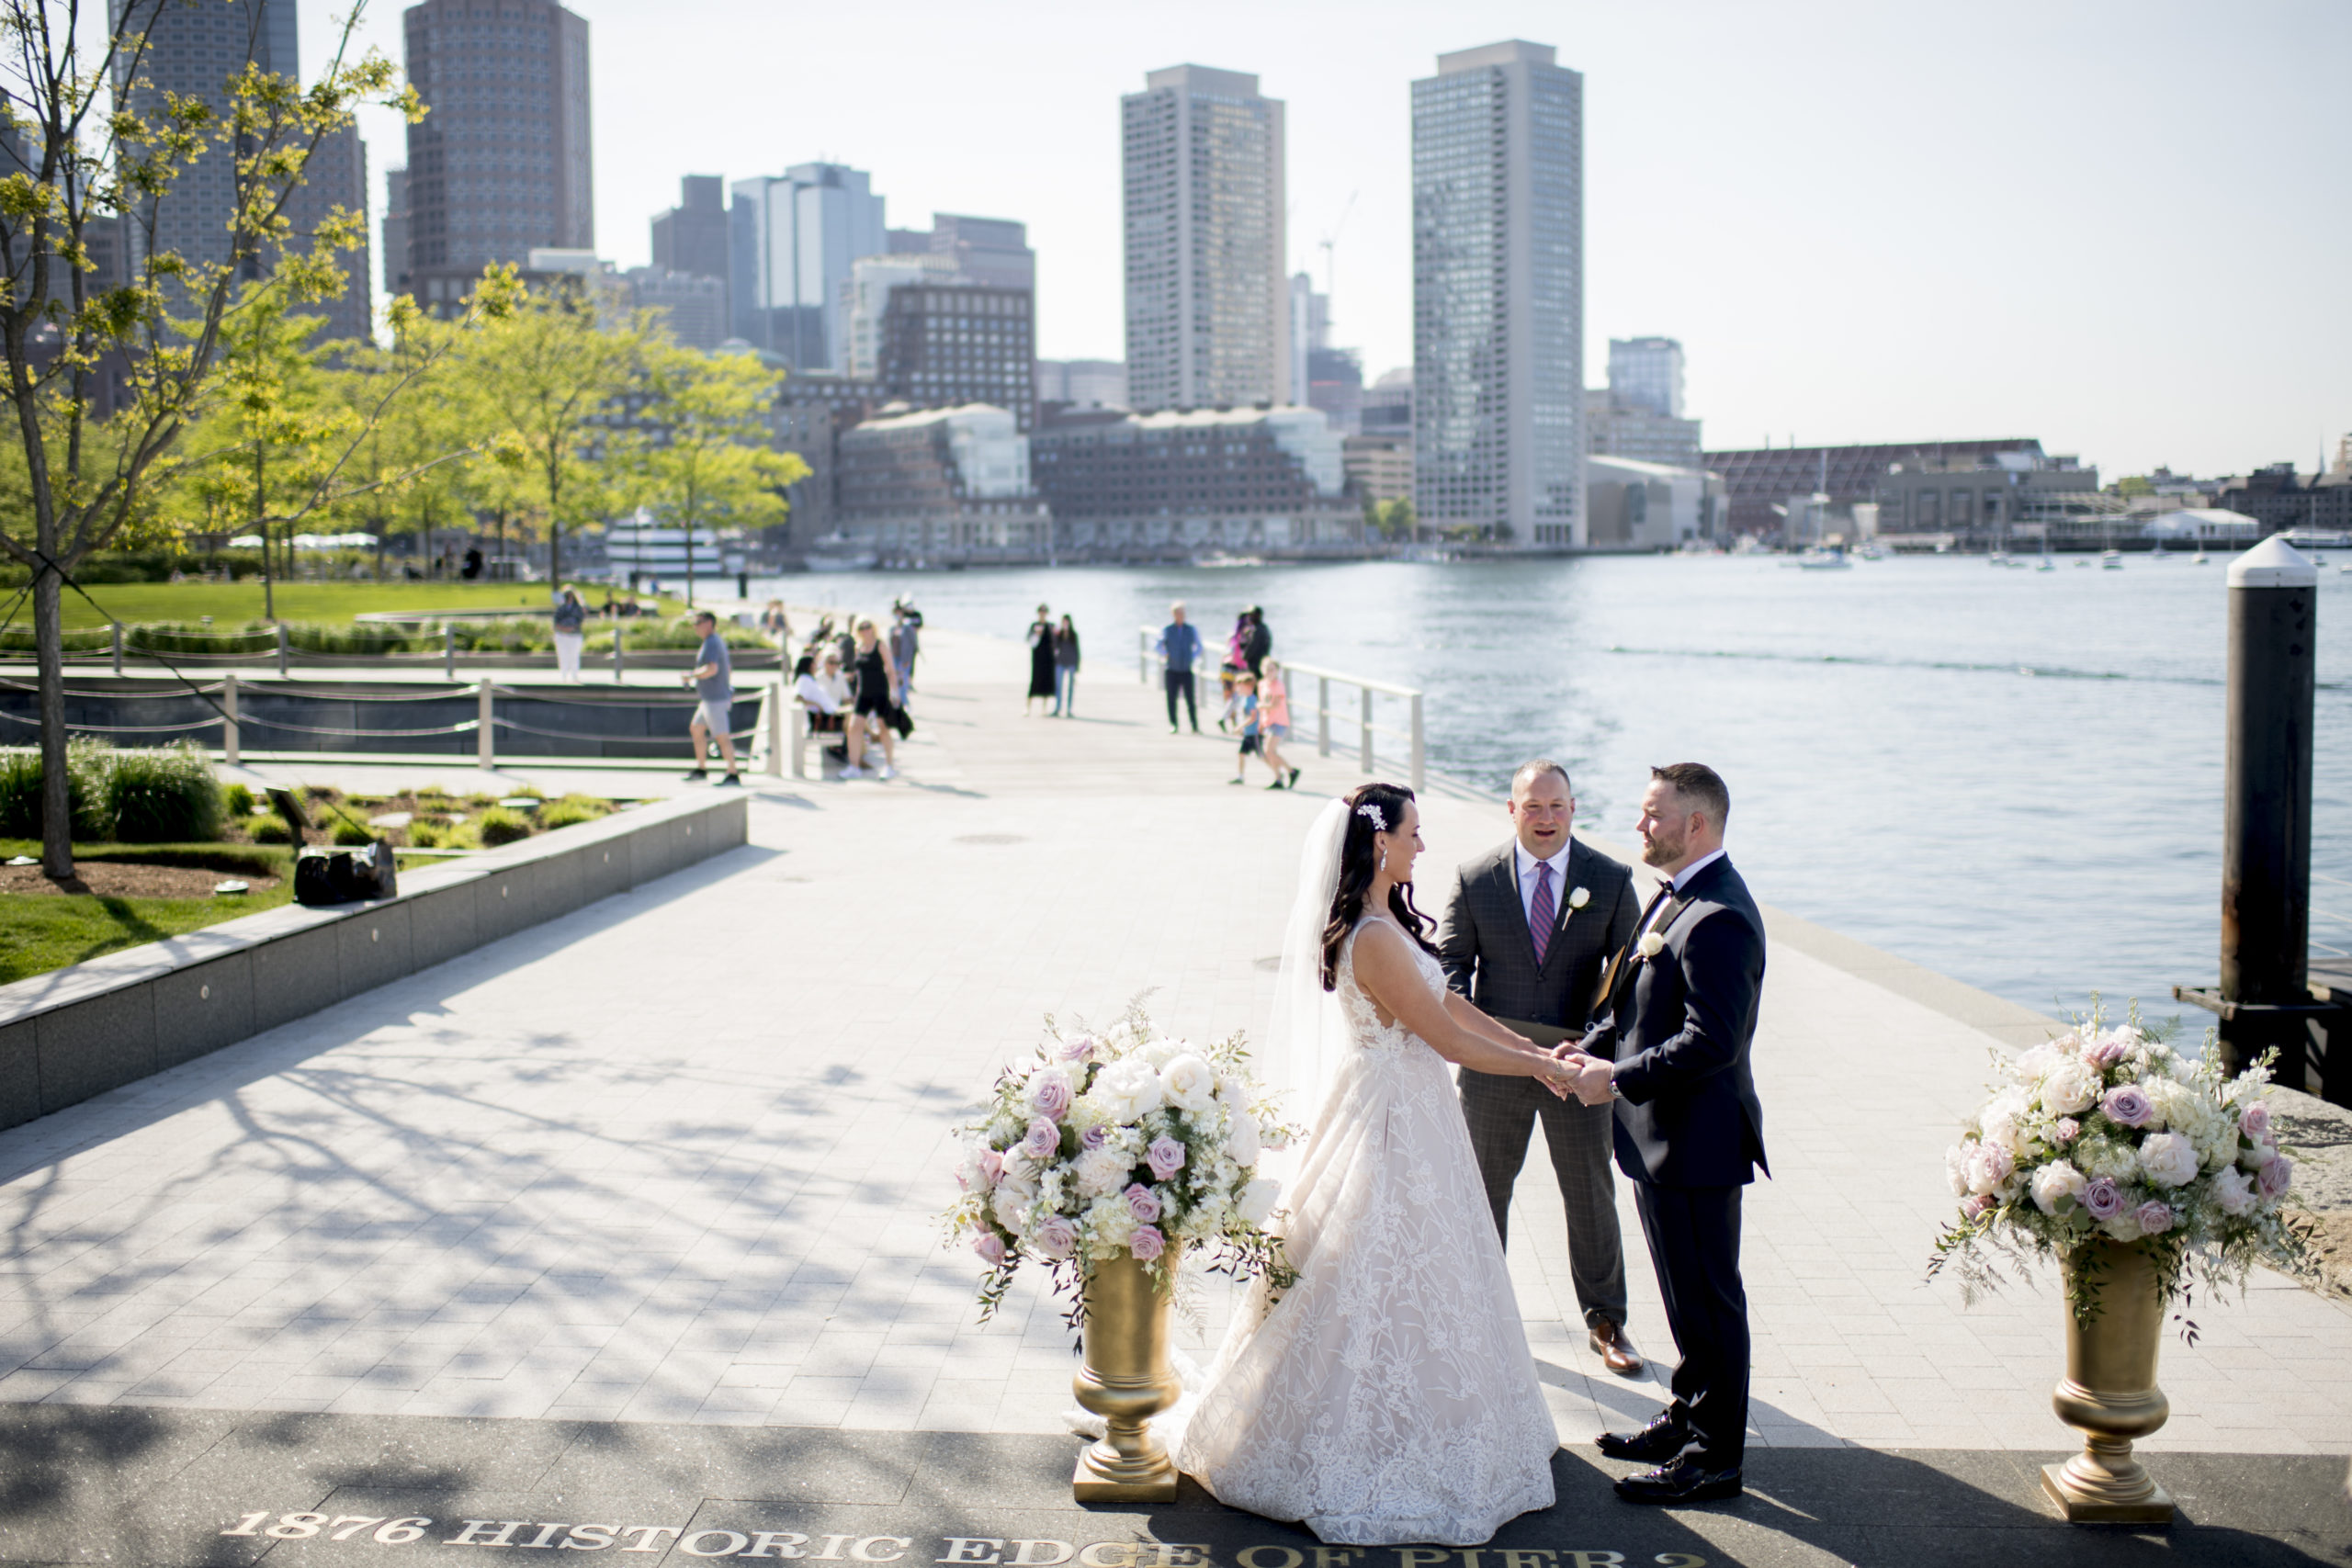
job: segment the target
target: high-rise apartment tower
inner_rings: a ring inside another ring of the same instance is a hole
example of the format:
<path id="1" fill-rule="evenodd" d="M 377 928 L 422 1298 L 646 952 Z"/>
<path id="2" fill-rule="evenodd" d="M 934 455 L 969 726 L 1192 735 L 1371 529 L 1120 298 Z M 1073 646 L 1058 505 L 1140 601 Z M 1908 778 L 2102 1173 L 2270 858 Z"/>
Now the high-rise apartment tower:
<path id="1" fill-rule="evenodd" d="M 1285 231 L 1284 104 L 1261 96 L 1255 74 L 1183 65 L 1148 73 L 1146 90 L 1122 98 L 1127 360 L 1130 398 L 1138 410 L 1237 407 L 1293 402 Z"/>
<path id="2" fill-rule="evenodd" d="M 589 23 L 551 0 L 425 0 L 404 12 L 407 74 L 431 112 L 408 129 L 409 272 L 414 294 L 428 310 L 450 310 L 491 264 L 526 265 L 533 248 L 591 250 L 594 239 Z"/>
<path id="3" fill-rule="evenodd" d="M 1683 417 L 1684 377 L 1684 351 L 1679 342 L 1670 337 L 1649 336 L 1609 341 L 1608 386 L 1619 402 L 1676 419 Z"/>
<path id="4" fill-rule="evenodd" d="M 888 252 L 884 198 L 873 194 L 868 173 L 839 164 L 817 163 L 793 166 L 781 175 L 734 181 L 729 219 L 729 296 L 734 334 L 785 358 L 791 369 L 844 370 L 849 366 L 848 314 L 854 262 Z"/>
<path id="5" fill-rule="evenodd" d="M 1515 40 L 1440 56 L 1438 75 L 1412 84 L 1416 510 L 1426 525 L 1476 526 L 1487 537 L 1524 547 L 1556 547 L 1585 544 L 1583 490 L 1581 76 L 1556 65 L 1552 47 Z"/>

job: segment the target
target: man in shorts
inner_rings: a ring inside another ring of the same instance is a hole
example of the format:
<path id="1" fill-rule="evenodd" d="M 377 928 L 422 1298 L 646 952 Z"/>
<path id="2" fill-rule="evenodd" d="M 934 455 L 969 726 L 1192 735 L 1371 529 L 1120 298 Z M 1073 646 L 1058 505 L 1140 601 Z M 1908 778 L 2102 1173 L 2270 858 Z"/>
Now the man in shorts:
<path id="1" fill-rule="evenodd" d="M 711 737 L 717 735 L 726 769 L 721 785 L 741 787 L 731 734 L 731 660 L 726 645 L 718 633 L 716 616 L 705 610 L 695 617 L 695 626 L 702 639 L 695 666 L 683 679 L 696 687 L 697 703 L 690 725 L 695 767 L 684 776 L 691 782 L 703 782 L 708 778 L 705 763 Z"/>

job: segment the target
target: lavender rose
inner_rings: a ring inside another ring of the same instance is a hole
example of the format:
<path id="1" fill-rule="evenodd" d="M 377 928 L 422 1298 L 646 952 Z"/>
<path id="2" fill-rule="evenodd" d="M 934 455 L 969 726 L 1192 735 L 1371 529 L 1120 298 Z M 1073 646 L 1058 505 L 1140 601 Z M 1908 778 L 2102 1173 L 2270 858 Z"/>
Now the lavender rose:
<path id="1" fill-rule="evenodd" d="M 1040 1162 L 1052 1158 L 1059 1147 L 1060 1130 L 1055 1122 L 1040 1116 L 1032 1120 L 1021 1145 L 1022 1150 L 1033 1159 Z"/>
<path id="2" fill-rule="evenodd" d="M 1185 1166 L 1187 1151 L 1182 1144 L 1171 1136 L 1163 1134 L 1149 1145 L 1146 1153 L 1147 1162 L 1157 1180 L 1166 1181 Z"/>
<path id="3" fill-rule="evenodd" d="M 2261 1142 L 2270 1131 L 2271 1114 L 2267 1102 L 2258 1100 L 2247 1106 L 2242 1112 L 2239 1119 L 2240 1131 L 2250 1138 Z"/>
<path id="4" fill-rule="evenodd" d="M 1060 1055 L 1062 1060 L 1066 1062 L 1082 1062 L 1091 1061 L 1096 1054 L 1099 1043 L 1093 1035 L 1080 1034 L 1064 1043 Z"/>
<path id="5" fill-rule="evenodd" d="M 2171 1228 L 2175 1222 L 2174 1213 L 2170 1207 L 2161 1201 L 2151 1200 L 2139 1206 L 2132 1217 L 2144 1235 L 2159 1235 Z"/>
<path id="6" fill-rule="evenodd" d="M 1046 1220 L 1035 1228 L 1032 1237 L 1039 1251 L 1049 1259 L 1057 1261 L 1066 1259 L 1074 1252 L 1078 1240 L 1077 1227 L 1066 1217 L 1056 1215 Z"/>
<path id="7" fill-rule="evenodd" d="M 2071 1144 L 2080 1134 L 2080 1123 L 2074 1117 L 2063 1117 L 2053 1124 L 2052 1134 L 2055 1142 L 2062 1145 Z"/>
<path id="8" fill-rule="evenodd" d="M 1008 1253 L 1002 1238 L 992 1231 L 982 1233 L 974 1245 L 974 1249 L 990 1268 L 1001 1267 L 1004 1262 Z"/>
<path id="9" fill-rule="evenodd" d="M 1150 1189 L 1140 1183 L 1130 1184 L 1122 1194 L 1136 1222 L 1146 1225 L 1153 1224 L 1159 1219 L 1162 1210 L 1160 1200 Z"/>
<path id="10" fill-rule="evenodd" d="M 2094 1066 L 2103 1069 L 2121 1060 L 2128 1053 L 2128 1047 L 2120 1042 L 2110 1040 L 2091 1046 L 2085 1050 L 2084 1058 Z"/>
<path id="11" fill-rule="evenodd" d="M 999 1151 L 988 1149 L 980 1152 L 978 1160 L 978 1173 L 986 1186 L 993 1188 L 1003 1175 L 1005 1167 L 1003 1156 Z"/>
<path id="12" fill-rule="evenodd" d="M 2121 1213 L 2124 1206 L 2124 1195 L 2120 1185 L 2110 1177 L 2095 1177 L 2087 1182 L 2082 1201 L 2086 1209 L 2094 1219 L 2106 1220 Z"/>
<path id="13" fill-rule="evenodd" d="M 1046 1068 L 1033 1075 L 1028 1081 L 1029 1106 L 1039 1115 L 1058 1122 L 1067 1115 L 1074 1098 L 1073 1087 L 1067 1074 L 1057 1068 Z"/>
<path id="14" fill-rule="evenodd" d="M 2136 1085 L 2124 1085 L 2109 1091 L 2100 1103 L 2100 1109 L 2112 1122 L 2134 1129 L 2146 1125 L 2155 1116 L 2154 1107 L 2149 1096 Z"/>
<path id="15" fill-rule="evenodd" d="M 1130 1236 L 1127 1245 L 1132 1255 L 1139 1261 L 1148 1263 L 1159 1258 L 1164 1250 L 1165 1238 L 1159 1230 L 1149 1224 L 1136 1226 Z"/>
<path id="16" fill-rule="evenodd" d="M 1962 1210 L 1964 1218 L 1972 1222 L 1981 1218 L 1996 1206 L 1995 1200 L 1987 1194 L 1970 1197 L 1962 1205 Z"/>
<path id="17" fill-rule="evenodd" d="M 1080 1139 L 1082 1148 L 1089 1150 L 1100 1148 L 1107 1142 L 1112 1129 L 1106 1124 L 1098 1123 L 1085 1131 Z"/>
<path id="18" fill-rule="evenodd" d="M 2290 1189 L 2294 1163 L 2292 1159 L 2279 1155 L 2262 1167 L 2257 1179 L 2259 1188 L 2264 1197 L 2274 1199 L 2283 1196 Z"/>

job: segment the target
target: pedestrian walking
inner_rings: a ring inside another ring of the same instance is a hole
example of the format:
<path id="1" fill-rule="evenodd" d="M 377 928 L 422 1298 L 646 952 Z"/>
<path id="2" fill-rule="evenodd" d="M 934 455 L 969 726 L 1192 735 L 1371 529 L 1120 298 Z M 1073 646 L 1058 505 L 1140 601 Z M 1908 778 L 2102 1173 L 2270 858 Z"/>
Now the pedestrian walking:
<path id="1" fill-rule="evenodd" d="M 1236 763 L 1236 775 L 1227 782 L 1236 785 L 1244 784 L 1248 759 L 1261 750 L 1261 712 L 1255 680 L 1245 671 L 1236 677 L 1235 716 L 1239 735 Z"/>
<path id="2" fill-rule="evenodd" d="M 897 678 L 888 649 L 881 642 L 875 621 L 862 617 L 855 623 L 855 656 L 853 668 L 856 687 L 854 708 L 847 733 L 849 761 L 841 776 L 852 778 L 864 776 L 864 757 L 877 728 L 884 760 L 876 775 L 885 780 L 895 777 L 895 751 L 897 706 L 893 699 Z"/>
<path id="3" fill-rule="evenodd" d="M 893 603 L 893 623 L 889 637 L 892 657 L 896 665 L 899 685 L 899 705 L 903 707 L 911 693 L 916 660 L 920 651 L 920 631 L 923 623 L 922 614 L 908 601 L 902 597 Z"/>
<path id="4" fill-rule="evenodd" d="M 558 596 L 553 616 L 553 637 L 560 682 L 576 683 L 581 680 L 580 668 L 588 610 L 576 590 L 568 586 L 562 589 Z"/>
<path id="5" fill-rule="evenodd" d="M 1241 638 L 1240 663 L 1253 675 L 1261 675 L 1264 660 L 1272 651 L 1272 642 L 1270 631 L 1265 625 L 1261 606 L 1250 605 L 1242 612 L 1242 617 L 1247 628 Z"/>
<path id="6" fill-rule="evenodd" d="M 1199 733 L 1193 669 L 1202 649 L 1198 629 L 1187 624 L 1185 604 L 1180 601 L 1170 605 L 1170 623 L 1160 631 L 1156 649 L 1162 660 L 1170 734 L 1178 733 L 1177 705 L 1181 695 L 1193 733 Z"/>
<path id="7" fill-rule="evenodd" d="M 695 615 L 694 624 L 702 639 L 695 666 L 681 679 L 695 687 L 697 701 L 689 727 L 694 747 L 695 766 L 685 777 L 693 783 L 707 779 L 706 762 L 710 739 L 716 734 L 726 770 L 721 785 L 740 786 L 731 730 L 731 658 L 718 631 L 716 616 L 706 609 Z"/>
<path id="8" fill-rule="evenodd" d="M 1074 717 L 1074 688 L 1080 663 L 1080 640 L 1071 616 L 1065 613 L 1056 628 L 1053 644 L 1057 683 L 1054 716 Z"/>
<path id="9" fill-rule="evenodd" d="M 1031 655 L 1030 681 L 1024 703 L 1024 716 L 1035 712 L 1034 704 L 1039 700 L 1051 701 L 1055 695 L 1054 626 L 1047 605 L 1041 604 L 1026 635 Z"/>
<path id="10" fill-rule="evenodd" d="M 775 642 L 781 657 L 789 656 L 788 641 L 791 630 L 784 604 L 780 599 L 771 599 L 762 613 L 758 623 L 761 632 Z"/>
<path id="11" fill-rule="evenodd" d="M 1261 755 L 1275 775 L 1268 789 L 1294 788 L 1302 770 L 1289 765 L 1280 751 L 1280 743 L 1290 735 L 1291 719 L 1287 692 L 1278 662 L 1269 658 L 1263 663 L 1258 684 L 1260 711 Z"/>

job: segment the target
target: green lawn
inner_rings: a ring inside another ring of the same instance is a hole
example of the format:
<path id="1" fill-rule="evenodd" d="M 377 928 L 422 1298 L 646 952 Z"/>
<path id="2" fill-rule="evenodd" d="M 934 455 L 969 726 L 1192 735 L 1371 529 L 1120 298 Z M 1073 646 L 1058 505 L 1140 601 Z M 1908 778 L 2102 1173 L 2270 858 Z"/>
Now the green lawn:
<path id="1" fill-rule="evenodd" d="M 311 625 L 348 625 L 359 614 L 385 611 L 455 609 L 544 608 L 550 604 L 546 583 L 369 582 L 298 582 L 278 584 L 274 594 L 278 619 Z M 196 582 L 93 585 L 86 599 L 68 590 L 63 598 L 66 628 L 104 627 L 112 617 L 128 625 L 193 622 L 207 615 L 225 626 L 239 626 L 263 617 L 263 588 L 257 581 L 229 584 Z M 31 624 L 29 602 L 18 604 L 10 623 Z M 601 604 L 601 589 L 582 592 L 592 604 Z M 683 607 L 664 599 L 665 613 Z M 639 595 L 640 604 L 650 604 L 650 596 Z"/>

